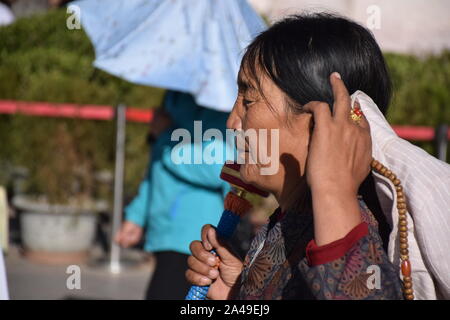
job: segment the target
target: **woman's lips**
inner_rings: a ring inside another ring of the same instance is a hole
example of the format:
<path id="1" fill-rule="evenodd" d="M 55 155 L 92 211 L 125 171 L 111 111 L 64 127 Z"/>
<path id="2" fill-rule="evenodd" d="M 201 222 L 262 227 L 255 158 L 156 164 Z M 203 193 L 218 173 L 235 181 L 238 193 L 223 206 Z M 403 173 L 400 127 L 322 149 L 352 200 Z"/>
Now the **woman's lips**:
<path id="1" fill-rule="evenodd" d="M 245 152 L 249 152 L 249 145 L 248 138 L 246 135 L 245 140 Z"/>
<path id="2" fill-rule="evenodd" d="M 235 144 L 237 151 L 242 152 L 247 152 L 247 153 L 249 152 L 249 148 L 248 137 L 243 138 L 245 139 L 244 148 L 240 148 L 241 143 L 238 143 L 238 137 L 235 137 Z"/>

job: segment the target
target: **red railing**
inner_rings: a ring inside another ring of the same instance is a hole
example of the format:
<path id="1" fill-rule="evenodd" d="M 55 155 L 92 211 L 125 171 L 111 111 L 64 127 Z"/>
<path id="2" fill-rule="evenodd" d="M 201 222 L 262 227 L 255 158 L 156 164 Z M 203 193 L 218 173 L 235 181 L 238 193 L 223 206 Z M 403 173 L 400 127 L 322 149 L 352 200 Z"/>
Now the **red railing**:
<path id="1" fill-rule="evenodd" d="M 26 102 L 10 100 L 0 100 L 0 114 L 14 114 L 18 113 L 32 116 L 55 117 L 77 118 L 95 120 L 112 120 L 115 115 L 115 108 L 107 105 L 88 105 L 66 104 L 61 104 L 41 102 Z M 422 126 L 393 126 L 395 132 L 401 137 L 407 140 L 416 141 L 432 141 L 435 137 L 435 128 Z M 150 122 L 153 117 L 153 110 L 149 109 L 142 109 L 127 107 L 126 117 L 128 121 L 146 123 Z M 448 131 L 448 139 L 450 139 L 450 128 Z"/>
<path id="2" fill-rule="evenodd" d="M 14 114 L 18 113 L 32 116 L 55 117 L 77 118 L 95 120 L 110 120 L 114 118 L 115 114 L 115 107 L 104 105 L 88 105 L 66 104 L 61 104 L 41 102 L 27 102 L 8 100 L 0 100 L 0 114 Z M 153 117 L 153 110 L 130 108 L 127 111 L 126 117 L 128 121 L 137 122 L 143 122 L 147 123 L 151 121 Z"/>

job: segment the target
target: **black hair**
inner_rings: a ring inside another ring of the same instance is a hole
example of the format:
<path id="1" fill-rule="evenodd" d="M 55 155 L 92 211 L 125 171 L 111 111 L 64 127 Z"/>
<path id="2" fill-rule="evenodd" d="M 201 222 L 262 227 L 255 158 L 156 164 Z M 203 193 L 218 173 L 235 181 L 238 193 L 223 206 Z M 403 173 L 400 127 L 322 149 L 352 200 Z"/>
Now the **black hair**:
<path id="1" fill-rule="evenodd" d="M 311 101 L 326 101 L 332 108 L 333 96 L 329 79 L 330 74 L 335 71 L 339 72 L 350 94 L 360 89 L 371 97 L 384 114 L 387 110 L 391 96 L 392 87 L 386 64 L 380 49 L 370 31 L 354 22 L 334 14 L 326 13 L 309 13 L 290 16 L 274 24 L 270 28 L 258 35 L 248 47 L 242 59 L 243 72 L 260 88 L 257 70 L 262 69 L 267 75 L 287 96 L 294 103 L 293 112 L 299 111 L 301 106 Z"/>

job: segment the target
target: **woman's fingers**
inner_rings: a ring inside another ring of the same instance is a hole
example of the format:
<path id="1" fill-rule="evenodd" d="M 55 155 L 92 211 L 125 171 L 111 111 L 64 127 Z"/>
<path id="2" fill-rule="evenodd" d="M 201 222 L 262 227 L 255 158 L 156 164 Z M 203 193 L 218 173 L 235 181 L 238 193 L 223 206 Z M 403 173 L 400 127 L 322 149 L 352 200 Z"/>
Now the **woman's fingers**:
<path id="1" fill-rule="evenodd" d="M 358 125 L 362 128 L 366 129 L 370 131 L 370 127 L 368 122 L 366 118 L 362 112 L 360 105 L 358 101 L 355 101 L 353 107 L 354 109 L 358 109 L 361 110 L 361 117 L 359 123 L 358 121 Z"/>
<path id="2" fill-rule="evenodd" d="M 210 229 L 214 229 L 212 225 L 208 224 L 207 224 L 203 226 L 201 232 L 201 238 L 203 245 L 205 248 L 205 249 L 209 251 L 213 249 L 213 248 L 209 241 L 207 236 L 209 228 Z"/>
<path id="3" fill-rule="evenodd" d="M 201 235 L 202 243 L 205 249 L 209 251 L 213 249 L 215 250 L 218 256 L 222 259 L 227 259 L 231 256 L 234 257 L 231 252 L 229 248 L 222 242 L 218 238 L 216 230 L 213 226 L 209 225 L 205 225 L 202 229 Z"/>
<path id="4" fill-rule="evenodd" d="M 330 80 L 334 96 L 333 115 L 336 120 L 342 120 L 348 122 L 349 120 L 352 121 L 350 117 L 351 112 L 352 108 L 351 103 L 351 98 L 347 89 L 339 73 L 335 72 L 330 75 Z M 361 119 L 358 124 L 362 128 L 370 130 L 369 123 L 362 113 Z M 353 108 L 361 110 L 359 103 L 356 100 Z"/>
<path id="5" fill-rule="evenodd" d="M 142 234 L 142 228 L 139 226 L 132 223 L 128 221 L 127 221 L 125 222 L 124 222 L 120 229 L 117 233 L 115 237 L 115 241 L 120 245 L 126 248 L 138 243 L 141 238 Z"/>
<path id="6" fill-rule="evenodd" d="M 193 256 L 189 256 L 188 261 L 188 265 L 189 269 L 196 273 L 201 274 L 199 275 L 207 277 L 210 279 L 215 279 L 217 278 L 219 274 L 218 270 L 214 267 L 212 267 L 204 263 Z"/>
<path id="7" fill-rule="evenodd" d="M 206 265 L 213 267 L 217 265 L 218 258 L 212 253 L 208 251 L 210 250 L 206 250 L 202 242 L 198 241 L 192 241 L 190 245 L 190 250 L 192 254 L 196 259 L 200 261 Z"/>
<path id="8" fill-rule="evenodd" d="M 333 72 L 330 76 L 330 81 L 333 93 L 334 98 L 333 111 L 333 115 L 334 119 L 342 121 L 343 120 L 348 121 L 350 116 L 351 106 L 351 99 L 347 89 L 339 73 Z"/>
<path id="9" fill-rule="evenodd" d="M 229 263 L 233 263 L 237 258 L 236 257 L 232 252 L 232 251 L 227 244 L 222 241 L 218 238 L 217 233 L 215 229 L 211 227 L 211 228 L 207 230 L 207 237 L 208 241 L 212 246 L 216 252 L 221 261 L 222 261 L 227 264 Z"/>
<path id="10" fill-rule="evenodd" d="M 219 276 L 219 272 L 217 269 L 217 264 L 218 258 L 213 254 L 206 250 L 203 243 L 199 241 L 194 241 L 190 244 L 190 248 L 192 255 L 188 257 L 188 269 L 185 274 L 186 278 L 190 283 L 201 286 L 210 285 L 214 279 L 215 279 Z"/>
<path id="11" fill-rule="evenodd" d="M 194 285 L 201 286 L 206 286 L 211 284 L 212 282 L 213 281 L 209 278 L 193 271 L 194 270 L 188 269 L 187 270 L 185 273 L 185 276 L 188 282 Z"/>
<path id="12" fill-rule="evenodd" d="M 187 280 L 193 284 L 203 286 L 212 284 L 208 294 L 212 296 L 218 295 L 224 298 L 228 295 L 228 291 L 233 287 L 242 271 L 242 261 L 234 255 L 226 243 L 218 239 L 215 228 L 210 225 L 205 225 L 202 229 L 202 241 L 193 241 L 190 246 L 192 255 L 188 258 L 188 269 L 185 274 Z M 209 251 L 214 248 L 214 254 Z M 227 292 L 223 292 L 225 287 L 227 288 Z M 215 291 L 214 295 L 211 291 Z"/>
<path id="13" fill-rule="evenodd" d="M 122 243 L 121 242 L 122 234 L 120 233 L 122 233 L 120 229 L 115 235 L 114 237 L 114 241 L 118 244 Z"/>
<path id="14" fill-rule="evenodd" d="M 324 102 L 314 101 L 308 103 L 303 106 L 303 110 L 305 111 L 313 114 L 313 119 L 316 127 L 319 126 L 325 126 L 330 122 L 332 118 L 331 116 L 331 112 L 328 104 Z"/>
<path id="15" fill-rule="evenodd" d="M 370 126 L 367 120 L 364 116 L 362 116 L 360 122 L 359 121 L 359 126 L 369 131 L 370 133 Z"/>

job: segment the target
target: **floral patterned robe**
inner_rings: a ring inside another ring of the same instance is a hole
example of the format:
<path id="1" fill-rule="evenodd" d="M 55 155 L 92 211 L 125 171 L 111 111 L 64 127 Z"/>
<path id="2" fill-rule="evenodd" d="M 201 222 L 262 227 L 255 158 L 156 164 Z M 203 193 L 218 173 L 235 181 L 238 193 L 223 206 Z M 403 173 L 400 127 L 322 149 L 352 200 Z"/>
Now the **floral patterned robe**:
<path id="1" fill-rule="evenodd" d="M 272 216 L 268 224 L 261 228 L 255 237 L 245 259 L 243 271 L 240 278 L 240 285 L 235 291 L 234 299 L 262 299 L 266 300 L 283 299 L 403 299 L 401 281 L 399 275 L 399 268 L 390 263 L 383 248 L 381 239 L 378 232 L 378 223 L 361 198 L 359 198 L 360 209 L 363 222 L 352 230 L 347 236 L 330 244 L 320 247 L 316 245 L 313 239 L 313 220 L 312 213 L 287 212 L 284 216 L 278 208 Z M 375 281 L 378 275 L 379 282 Z"/>

